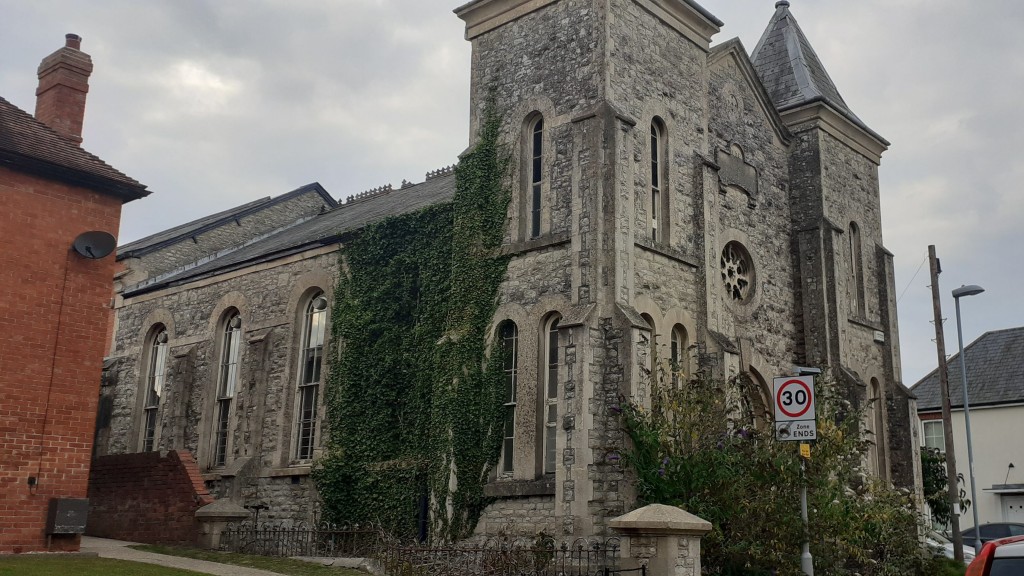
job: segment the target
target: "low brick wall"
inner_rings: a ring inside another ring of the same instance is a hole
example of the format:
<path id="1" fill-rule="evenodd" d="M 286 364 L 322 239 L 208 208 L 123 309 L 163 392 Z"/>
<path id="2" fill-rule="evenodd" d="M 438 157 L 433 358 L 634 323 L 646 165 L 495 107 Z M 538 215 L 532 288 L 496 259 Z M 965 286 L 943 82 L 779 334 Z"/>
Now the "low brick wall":
<path id="1" fill-rule="evenodd" d="M 155 452 L 102 456 L 93 461 L 89 481 L 89 512 L 87 535 L 146 543 L 196 543 L 200 526 L 194 517 L 197 509 L 214 501 L 206 489 L 197 465 L 188 451 L 170 451 L 166 453 Z"/>

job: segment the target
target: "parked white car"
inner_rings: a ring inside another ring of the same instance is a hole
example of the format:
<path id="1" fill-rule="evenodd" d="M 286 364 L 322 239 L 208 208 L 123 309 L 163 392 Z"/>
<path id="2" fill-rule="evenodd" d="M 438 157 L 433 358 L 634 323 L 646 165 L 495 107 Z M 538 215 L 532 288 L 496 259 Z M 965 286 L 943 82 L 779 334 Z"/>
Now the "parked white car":
<path id="1" fill-rule="evenodd" d="M 954 558 L 953 544 L 947 537 L 936 531 L 930 531 L 925 534 L 925 543 L 929 550 L 936 556 L 943 556 L 950 559 Z M 976 555 L 974 549 L 966 545 L 964 547 L 964 564 L 970 564 Z"/>

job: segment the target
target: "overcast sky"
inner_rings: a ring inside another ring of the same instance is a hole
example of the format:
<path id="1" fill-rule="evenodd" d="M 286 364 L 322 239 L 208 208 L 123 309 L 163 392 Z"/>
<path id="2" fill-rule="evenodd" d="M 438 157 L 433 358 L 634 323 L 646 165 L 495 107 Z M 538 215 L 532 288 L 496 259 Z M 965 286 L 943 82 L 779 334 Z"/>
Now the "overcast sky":
<path id="1" fill-rule="evenodd" d="M 120 243 L 261 197 L 277 195 L 317 180 L 338 198 L 385 184 L 422 180 L 425 172 L 452 163 L 468 142 L 468 93 L 470 44 L 463 39 L 463 23 L 451 13 L 459 0 L 0 0 L 0 95 L 32 113 L 38 61 L 62 45 L 65 32 L 78 33 L 95 64 L 84 127 L 84 147 L 146 185 L 155 193 L 124 208 Z M 944 271 L 941 281 L 948 353 L 957 351 L 952 289 L 963 284 L 981 284 L 988 292 L 963 301 L 966 342 L 987 331 L 1024 325 L 1024 305 L 1012 303 L 1014 287 L 1024 281 L 1024 193 L 1018 188 L 1024 181 L 1024 33 L 1024 2 L 1017 0 L 791 0 L 792 10 L 848 104 L 868 125 L 892 142 L 880 169 L 885 246 L 894 253 L 905 383 L 911 385 L 936 366 L 926 253 L 928 244 L 936 244 Z M 704 0 L 703 5 L 726 23 L 715 43 L 738 36 L 751 51 L 774 11 L 774 0 Z"/>

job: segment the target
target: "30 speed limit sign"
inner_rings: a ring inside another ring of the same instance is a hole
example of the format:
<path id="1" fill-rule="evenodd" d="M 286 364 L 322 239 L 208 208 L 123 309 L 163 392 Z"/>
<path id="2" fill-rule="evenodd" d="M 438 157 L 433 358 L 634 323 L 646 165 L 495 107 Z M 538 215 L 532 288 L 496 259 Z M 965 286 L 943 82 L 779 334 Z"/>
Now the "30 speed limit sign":
<path id="1" fill-rule="evenodd" d="M 787 441 L 804 441 L 816 439 L 816 425 L 814 383 L 812 376 L 775 377 L 774 381 L 773 398 L 775 417 L 776 436 L 778 440 Z"/>

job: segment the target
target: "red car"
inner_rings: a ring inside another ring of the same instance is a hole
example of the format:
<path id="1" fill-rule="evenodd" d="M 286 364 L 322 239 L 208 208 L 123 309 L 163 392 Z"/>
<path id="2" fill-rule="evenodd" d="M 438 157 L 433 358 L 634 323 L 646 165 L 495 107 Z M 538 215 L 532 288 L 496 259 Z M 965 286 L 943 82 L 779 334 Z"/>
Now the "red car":
<path id="1" fill-rule="evenodd" d="M 967 568 L 966 576 L 1024 576 L 1024 536 L 1015 536 L 991 541 L 985 544 L 981 551 Z"/>

